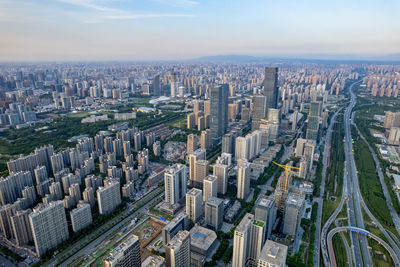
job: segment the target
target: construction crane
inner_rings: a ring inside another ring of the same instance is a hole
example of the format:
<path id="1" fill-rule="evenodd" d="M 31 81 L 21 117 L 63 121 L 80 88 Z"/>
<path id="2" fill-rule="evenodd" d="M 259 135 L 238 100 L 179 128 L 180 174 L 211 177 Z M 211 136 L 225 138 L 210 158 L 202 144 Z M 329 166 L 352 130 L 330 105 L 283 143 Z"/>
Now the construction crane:
<path id="1" fill-rule="evenodd" d="M 287 191 L 289 175 L 289 172 L 294 173 L 296 172 L 292 171 L 293 169 L 298 170 L 300 170 L 300 168 L 291 166 L 289 165 L 284 165 L 277 163 L 274 161 L 272 161 L 272 162 L 285 170 L 285 183 L 284 192 L 286 193 Z"/>

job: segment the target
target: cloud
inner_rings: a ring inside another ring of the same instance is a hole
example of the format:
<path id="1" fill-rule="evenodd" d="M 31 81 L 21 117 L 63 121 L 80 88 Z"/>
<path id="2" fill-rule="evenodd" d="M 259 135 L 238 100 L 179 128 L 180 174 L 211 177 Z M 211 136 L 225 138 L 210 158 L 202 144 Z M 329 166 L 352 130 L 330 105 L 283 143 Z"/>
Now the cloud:
<path id="1" fill-rule="evenodd" d="M 191 7 L 196 6 L 200 4 L 198 1 L 192 0 L 153 0 L 151 1 L 159 3 L 176 7 Z"/>
<path id="2" fill-rule="evenodd" d="M 89 9 L 95 13 L 99 18 L 93 18 L 82 21 L 85 23 L 102 23 L 105 19 L 112 20 L 129 20 L 136 19 L 159 18 L 168 18 L 191 17 L 195 16 L 192 14 L 166 13 L 143 13 L 145 14 L 135 13 L 121 9 L 111 8 L 106 6 L 95 4 L 94 0 L 58 0 L 56 1 L 76 6 L 81 7 Z M 189 3 L 193 2 L 192 4 L 197 2 L 190 0 L 183 1 Z"/>

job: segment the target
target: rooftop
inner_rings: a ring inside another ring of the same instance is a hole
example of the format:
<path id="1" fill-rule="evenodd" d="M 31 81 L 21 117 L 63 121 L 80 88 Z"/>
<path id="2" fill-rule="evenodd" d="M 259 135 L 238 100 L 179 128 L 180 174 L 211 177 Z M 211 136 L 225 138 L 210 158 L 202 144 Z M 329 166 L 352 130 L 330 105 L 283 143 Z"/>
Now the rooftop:
<path id="1" fill-rule="evenodd" d="M 203 250 L 208 250 L 212 245 L 215 241 L 217 238 L 217 236 L 215 232 L 209 229 L 203 227 L 196 224 L 190 231 L 191 242 L 191 246 L 193 246 L 199 248 Z"/>
<path id="2" fill-rule="evenodd" d="M 262 250 L 258 259 L 259 260 L 265 262 L 266 262 L 275 266 L 284 266 L 286 262 L 287 253 L 288 247 L 282 244 L 275 242 L 271 240 L 267 240 Z"/>

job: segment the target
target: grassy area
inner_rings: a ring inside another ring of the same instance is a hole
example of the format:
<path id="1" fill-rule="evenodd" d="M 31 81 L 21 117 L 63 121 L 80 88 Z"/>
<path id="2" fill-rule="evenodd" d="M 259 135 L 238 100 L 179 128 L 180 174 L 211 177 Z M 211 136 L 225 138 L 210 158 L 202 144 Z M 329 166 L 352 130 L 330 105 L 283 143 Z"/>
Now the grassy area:
<path id="1" fill-rule="evenodd" d="M 342 239 L 340 235 L 339 234 L 335 234 L 337 235 L 334 235 L 332 240 L 334 249 L 335 257 L 337 265 L 338 266 L 348 266 L 347 261 L 347 253 L 345 248 L 345 244 L 344 244 Z"/>
<path id="2" fill-rule="evenodd" d="M 382 189 L 372 156 L 367 145 L 356 133 L 356 129 L 352 128 L 352 132 L 354 143 L 354 154 L 358 172 L 358 176 L 359 180 L 360 190 L 366 204 L 371 211 L 378 220 L 382 223 L 385 228 L 394 233 L 396 232 L 389 210 L 386 204 Z"/>

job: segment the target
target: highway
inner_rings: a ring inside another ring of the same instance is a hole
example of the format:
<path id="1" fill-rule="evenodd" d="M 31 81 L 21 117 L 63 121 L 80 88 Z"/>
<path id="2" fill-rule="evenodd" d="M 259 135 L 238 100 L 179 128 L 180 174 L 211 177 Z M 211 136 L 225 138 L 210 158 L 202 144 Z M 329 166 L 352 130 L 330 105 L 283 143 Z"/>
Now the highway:
<path id="1" fill-rule="evenodd" d="M 347 210 L 350 227 L 357 227 L 360 229 L 364 229 L 363 215 L 361 211 L 361 206 L 379 229 L 385 236 L 389 242 L 393 250 L 398 255 L 400 255 L 400 251 L 398 245 L 399 243 L 397 239 L 392 233 L 390 236 L 388 232 L 373 215 L 365 203 L 360 192 L 358 181 L 357 169 L 355 164 L 351 134 L 351 130 L 350 126 L 353 118 L 351 115 L 356 102 L 356 98 L 352 91 L 352 87 L 359 82 L 355 82 L 350 87 L 351 100 L 349 105 L 346 109 L 344 118 L 345 130 L 345 178 L 344 187 L 347 187 L 347 194 L 343 194 L 341 203 L 343 207 L 342 201 L 346 198 L 348 207 Z M 367 239 L 365 235 L 360 235 L 355 231 L 351 231 L 351 239 L 353 254 L 353 258 L 356 266 L 372 266 L 372 261 L 367 247 L 368 245 Z M 329 257 L 329 255 L 334 255 L 328 249 L 329 243 L 327 240 L 327 231 L 330 225 L 341 209 L 340 205 L 328 221 L 322 232 L 321 244 L 323 252 L 324 265 L 329 266 L 334 266 L 335 260 Z"/>
<path id="2" fill-rule="evenodd" d="M 367 145 L 372 155 L 376 168 L 379 178 L 383 191 L 385 197 L 386 203 L 388 207 L 394 224 L 398 233 L 400 234 L 400 219 L 398 215 L 393 206 L 389 192 L 384 179 L 383 173 L 381 168 L 380 163 L 375 153 L 375 152 L 368 142 L 359 130 L 354 122 L 354 112 L 352 118 L 352 123 L 356 128 L 359 135 L 362 139 Z"/>
<path id="3" fill-rule="evenodd" d="M 335 119 L 337 115 L 341 109 L 337 110 L 332 117 L 325 136 L 325 142 L 324 140 L 325 145 L 323 155 L 323 166 L 321 178 L 320 195 L 318 199 L 316 199 L 318 205 L 317 218 L 315 236 L 314 248 L 313 261 L 313 266 L 319 267 L 320 257 L 320 249 L 321 227 L 322 214 L 323 202 L 323 198 L 325 190 L 325 182 L 326 176 L 327 162 L 330 151 L 330 143 L 334 122 L 335 124 Z"/>
<path id="4" fill-rule="evenodd" d="M 330 258 L 332 259 L 333 263 L 332 265 L 336 267 L 334 252 L 332 241 L 332 239 L 335 234 L 340 232 L 349 231 L 353 233 L 357 233 L 359 235 L 374 239 L 376 241 L 384 247 L 389 253 L 393 260 L 395 266 L 400 266 L 400 262 L 399 257 L 393 249 L 383 240 L 377 236 L 370 232 L 366 230 L 360 228 L 348 226 L 344 226 L 346 227 L 337 227 L 331 230 L 328 234 L 327 240 L 328 242 Z"/>

